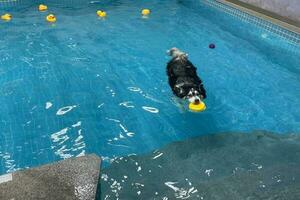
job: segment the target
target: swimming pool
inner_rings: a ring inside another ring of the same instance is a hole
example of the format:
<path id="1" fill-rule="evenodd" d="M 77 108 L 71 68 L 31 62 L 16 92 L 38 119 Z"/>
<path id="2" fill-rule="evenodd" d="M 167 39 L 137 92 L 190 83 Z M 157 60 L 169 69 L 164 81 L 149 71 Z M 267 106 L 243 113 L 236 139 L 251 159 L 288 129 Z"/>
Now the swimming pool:
<path id="1" fill-rule="evenodd" d="M 63 5 L 53 1 L 46 2 L 50 11 L 57 15 L 57 23 L 53 26 L 44 21 L 47 13 L 38 13 L 36 4 L 28 3 L 9 9 L 14 19 L 8 23 L 1 22 L 0 51 L 1 55 L 0 64 L 0 174 L 16 170 L 39 165 L 70 157 L 91 153 L 101 155 L 107 163 L 116 156 L 145 153 L 174 141 L 200 135 L 230 131 L 239 131 L 266 130 L 281 134 L 300 131 L 300 53 L 299 44 L 290 44 L 285 39 L 248 23 L 243 22 L 207 5 L 201 1 L 170 1 L 111 1 L 76 1 Z M 174 99 L 168 84 L 165 69 L 168 58 L 164 51 L 174 46 L 188 52 L 191 60 L 197 67 L 208 93 L 206 102 L 207 110 L 198 114 L 192 113 L 179 106 Z M 149 8 L 153 11 L 148 19 L 141 18 L 140 13 L 141 8 Z M 97 9 L 105 10 L 109 16 L 104 20 L 98 19 L 95 13 Z M 216 43 L 216 49 L 212 50 L 207 47 L 211 43 Z"/>

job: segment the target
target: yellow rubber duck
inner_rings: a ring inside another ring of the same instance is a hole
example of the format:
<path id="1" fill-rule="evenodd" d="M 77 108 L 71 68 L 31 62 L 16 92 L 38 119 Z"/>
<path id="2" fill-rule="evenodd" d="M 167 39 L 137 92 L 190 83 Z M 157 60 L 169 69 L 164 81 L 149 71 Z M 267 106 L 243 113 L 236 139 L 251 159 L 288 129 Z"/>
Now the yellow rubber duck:
<path id="1" fill-rule="evenodd" d="M 99 10 L 98 9 L 97 14 L 98 16 L 102 18 L 106 17 L 107 15 L 105 11 Z"/>
<path id="2" fill-rule="evenodd" d="M 152 12 L 148 9 L 143 9 L 141 12 L 141 13 L 143 16 L 147 16 Z"/>
<path id="3" fill-rule="evenodd" d="M 12 19 L 12 15 L 7 13 L 1 16 L 2 21 L 3 20 L 6 21 L 10 21 Z"/>
<path id="4" fill-rule="evenodd" d="M 200 112 L 205 110 L 206 108 L 206 107 L 205 103 L 201 101 L 201 102 L 197 104 L 193 103 L 190 103 L 189 105 L 189 109 L 196 112 Z"/>
<path id="5" fill-rule="evenodd" d="M 46 20 L 51 23 L 52 23 L 56 22 L 56 18 L 55 15 L 51 14 L 49 14 L 48 16 L 47 14 Z"/>
<path id="6" fill-rule="evenodd" d="M 40 4 L 38 8 L 39 11 L 46 11 L 48 8 L 46 5 L 42 4 Z"/>

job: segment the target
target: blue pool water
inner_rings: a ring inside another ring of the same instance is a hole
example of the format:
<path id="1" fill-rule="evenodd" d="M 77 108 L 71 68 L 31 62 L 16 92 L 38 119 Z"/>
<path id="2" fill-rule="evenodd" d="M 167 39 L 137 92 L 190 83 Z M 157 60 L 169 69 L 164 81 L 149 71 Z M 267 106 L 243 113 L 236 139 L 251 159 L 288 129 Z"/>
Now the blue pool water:
<path id="1" fill-rule="evenodd" d="M 199 1 L 184 1 L 175 0 L 131 1 L 127 0 L 117 1 L 100 0 L 102 1 L 78 2 L 74 1 L 59 3 L 52 1 L 46 2 L 52 12 L 57 15 L 57 22 L 54 26 L 45 22 L 46 13 L 39 13 L 36 9 L 37 4 L 28 3 L 12 8 L 6 8 L 13 14 L 13 20 L 8 23 L 0 22 L 0 104 L 0 174 L 15 170 L 39 165 L 66 158 L 91 153 L 101 155 L 107 163 L 116 156 L 147 152 L 171 142 L 199 135 L 229 131 L 243 131 L 264 130 L 280 133 L 300 132 L 300 46 L 292 46 L 274 34 L 269 33 L 252 25 L 234 18 Z M 175 100 L 168 85 L 165 69 L 168 58 L 164 51 L 175 46 L 189 53 L 190 59 L 198 68 L 198 72 L 203 80 L 208 93 L 207 110 L 199 114 L 189 112 Z M 147 19 L 142 19 L 139 12 L 144 7 L 152 9 L 152 15 Z M 108 17 L 104 20 L 98 19 L 95 13 L 98 8 L 107 11 Z M 216 49 L 212 50 L 207 47 L 211 43 L 216 43 Z"/>

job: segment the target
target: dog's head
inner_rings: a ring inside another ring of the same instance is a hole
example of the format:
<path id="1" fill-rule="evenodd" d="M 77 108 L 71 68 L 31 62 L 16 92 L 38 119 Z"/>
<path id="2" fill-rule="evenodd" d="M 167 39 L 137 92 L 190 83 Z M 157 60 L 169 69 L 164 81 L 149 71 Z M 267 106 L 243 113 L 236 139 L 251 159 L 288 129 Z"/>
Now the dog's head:
<path id="1" fill-rule="evenodd" d="M 167 51 L 167 54 L 173 58 L 186 59 L 187 59 L 188 55 L 189 54 L 187 54 L 184 52 L 183 52 L 177 48 L 175 47 L 171 48 L 171 49 Z"/>
<path id="2" fill-rule="evenodd" d="M 194 88 L 191 88 L 186 97 L 190 103 L 198 104 L 204 99 L 203 95 L 199 92 L 200 91 Z"/>

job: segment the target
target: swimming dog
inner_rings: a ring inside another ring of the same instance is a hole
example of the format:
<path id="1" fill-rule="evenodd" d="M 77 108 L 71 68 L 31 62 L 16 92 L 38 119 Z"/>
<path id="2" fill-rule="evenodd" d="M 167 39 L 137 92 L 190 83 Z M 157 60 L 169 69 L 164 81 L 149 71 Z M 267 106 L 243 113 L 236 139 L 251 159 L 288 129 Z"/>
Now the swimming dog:
<path id="1" fill-rule="evenodd" d="M 188 54 L 174 47 L 167 51 L 167 54 L 173 58 L 168 62 L 167 67 L 167 73 L 169 81 L 169 84 L 174 94 L 178 97 L 182 99 L 186 99 L 190 102 L 195 104 L 199 104 L 202 100 L 206 98 L 206 91 L 204 88 L 202 81 L 197 74 L 197 68 L 190 62 L 188 58 Z"/>

